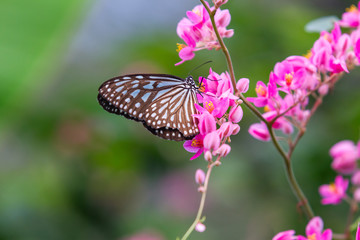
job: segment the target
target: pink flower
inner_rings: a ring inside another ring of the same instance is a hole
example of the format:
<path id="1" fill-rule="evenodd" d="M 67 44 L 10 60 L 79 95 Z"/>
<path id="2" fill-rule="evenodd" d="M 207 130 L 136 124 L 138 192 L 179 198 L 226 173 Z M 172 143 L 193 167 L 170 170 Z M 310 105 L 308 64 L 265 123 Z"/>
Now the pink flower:
<path id="1" fill-rule="evenodd" d="M 208 92 L 212 93 L 216 96 L 220 96 L 225 92 L 230 89 L 231 92 L 233 92 L 232 84 L 231 81 L 230 76 L 228 72 L 226 72 L 219 74 L 215 72 L 210 68 L 209 74 L 207 78 L 207 79 L 202 80 L 205 86 L 205 91 Z"/>
<path id="2" fill-rule="evenodd" d="M 319 187 L 319 191 L 320 195 L 324 198 L 320 202 L 325 205 L 330 204 L 331 204 L 335 205 L 340 203 L 342 199 L 346 197 L 346 191 L 348 187 L 349 181 L 345 179 L 341 176 L 340 175 L 335 178 L 335 182 L 327 185 L 328 184 L 323 185 Z"/>
<path id="3" fill-rule="evenodd" d="M 306 227 L 306 237 L 299 235 L 297 239 L 300 240 L 325 240 L 331 240 L 332 238 L 332 231 L 331 229 L 327 229 L 323 231 L 323 222 L 321 218 L 319 217 L 315 217 L 311 219 Z"/>
<path id="4" fill-rule="evenodd" d="M 359 1 L 358 8 L 354 5 L 353 5 L 349 8 L 347 10 L 344 14 L 343 12 L 342 18 L 339 23 L 341 26 L 346 27 L 359 27 L 360 17 L 359 9 L 360 3 Z"/>
<path id="5" fill-rule="evenodd" d="M 360 240 L 360 225 L 358 222 L 358 225 L 356 233 L 356 238 L 354 239 L 359 240 Z"/>
<path id="6" fill-rule="evenodd" d="M 192 152 L 196 154 L 189 159 L 192 160 L 193 160 L 200 156 L 204 150 L 204 147 L 203 142 L 204 136 L 200 134 L 198 135 L 197 135 L 191 140 L 185 141 L 183 145 L 184 149 L 188 151 L 188 152 Z"/>
<path id="7" fill-rule="evenodd" d="M 336 73 L 345 72 L 349 73 L 349 69 L 348 71 L 346 64 L 345 59 L 341 58 L 342 59 L 336 59 L 336 58 L 332 56 L 330 57 L 329 68 L 332 73 Z"/>
<path id="8" fill-rule="evenodd" d="M 295 232 L 294 230 L 288 230 L 286 231 L 280 232 L 273 237 L 272 240 L 294 240 L 297 238 L 294 236 Z"/>
<path id="9" fill-rule="evenodd" d="M 185 61 L 190 60 L 195 56 L 194 52 L 199 50 L 206 49 L 219 49 L 220 47 L 215 33 L 208 13 L 203 5 L 196 5 L 193 10 L 187 12 L 187 18 L 183 18 L 178 24 L 177 29 L 177 33 L 180 38 L 182 38 L 185 44 L 178 44 L 178 48 L 179 56 L 182 60 L 178 63 L 174 65 L 178 65 L 181 64 Z M 228 10 L 223 10 L 217 9 L 216 13 L 214 17 L 216 26 L 217 26 L 219 33 L 222 38 L 227 37 L 231 37 L 233 34 L 233 30 L 228 30 L 225 28 L 229 25 L 231 18 L 230 14 Z M 213 6 L 212 10 L 215 8 Z"/>
<path id="10" fill-rule="evenodd" d="M 219 118 L 221 118 L 227 111 L 229 107 L 233 100 L 228 97 L 216 97 L 211 95 L 203 94 L 203 95 L 199 100 L 199 102 L 203 104 L 203 107 L 196 105 L 197 110 L 201 113 L 204 113 L 205 111 L 209 112 L 212 116 Z"/>
<path id="11" fill-rule="evenodd" d="M 358 148 L 352 141 L 348 140 L 343 140 L 334 145 L 330 150 L 330 154 L 333 159 L 332 166 L 334 170 L 344 174 L 348 174 L 354 172 L 357 166 L 356 162 L 359 157 Z"/>
<path id="12" fill-rule="evenodd" d="M 276 83 L 282 87 L 282 90 L 286 92 L 291 89 L 293 90 L 299 88 L 302 84 L 304 80 L 304 76 L 305 72 L 303 68 L 299 69 L 296 72 L 292 63 L 285 60 L 284 61 L 276 64 L 274 68 L 274 79 Z"/>
<path id="13" fill-rule="evenodd" d="M 304 236 L 298 235 L 300 236 L 294 236 L 295 232 L 294 230 L 290 230 L 281 232 L 274 236 L 272 240 L 331 240 L 332 238 L 332 231 L 331 229 L 327 229 L 323 231 L 323 222 L 321 218 L 319 217 L 313 217 L 309 222 L 306 227 L 306 237 Z"/>
<path id="14" fill-rule="evenodd" d="M 205 152 L 204 157 L 206 161 L 212 161 L 212 157 L 216 155 L 220 157 L 225 157 L 231 150 L 230 146 L 225 143 L 226 141 L 230 141 L 230 136 L 238 133 L 240 129 L 238 125 L 233 123 L 237 123 L 242 119 L 243 111 L 240 105 L 241 101 L 233 94 L 233 88 L 228 73 L 217 74 L 210 69 L 210 73 L 208 79 L 200 78 L 200 90 L 202 93 L 197 95 L 200 104 L 195 104 L 198 113 L 193 115 L 198 127 L 200 134 L 190 141 L 186 141 L 184 144 L 184 148 L 188 151 L 197 153 L 190 160 L 197 158 L 202 152 Z"/>
<path id="15" fill-rule="evenodd" d="M 312 51 L 312 55 L 311 60 L 313 64 L 317 67 L 319 71 L 324 72 L 330 70 L 330 58 L 332 55 L 332 47 L 330 43 L 324 37 L 320 37 L 314 44 L 314 45 L 311 51 Z"/>
<path id="16" fill-rule="evenodd" d="M 273 75 L 275 74 L 271 73 L 270 76 L 270 80 L 267 86 L 261 81 L 257 81 L 255 92 L 256 90 L 257 97 L 248 97 L 247 100 L 253 103 L 257 107 L 264 107 L 272 101 L 275 100 L 278 96 L 278 90 L 276 84 L 273 80 L 274 79 Z"/>
<path id="17" fill-rule="evenodd" d="M 176 66 L 179 65 L 188 60 L 190 60 L 195 57 L 195 55 L 194 51 L 196 51 L 195 46 L 196 48 L 196 43 L 194 39 L 187 33 L 183 33 L 182 38 L 185 42 L 187 44 L 177 44 L 178 48 L 177 50 L 179 53 L 179 57 L 183 60 L 175 64 Z"/>
<path id="18" fill-rule="evenodd" d="M 265 124 L 261 122 L 262 123 L 256 123 L 251 125 L 248 131 L 249 131 L 250 135 L 251 135 L 255 138 L 262 141 L 270 141 L 271 138 L 267 128 Z"/>
<path id="19" fill-rule="evenodd" d="M 358 39 L 355 44 L 354 49 L 354 53 L 359 63 L 360 61 L 360 39 Z"/>

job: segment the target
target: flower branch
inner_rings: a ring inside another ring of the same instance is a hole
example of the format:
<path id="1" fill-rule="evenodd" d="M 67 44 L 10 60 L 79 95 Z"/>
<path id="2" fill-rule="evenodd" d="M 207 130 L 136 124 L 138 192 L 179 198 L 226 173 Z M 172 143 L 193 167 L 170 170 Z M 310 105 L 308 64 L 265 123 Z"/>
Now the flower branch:
<path id="1" fill-rule="evenodd" d="M 195 219 L 191 226 L 189 228 L 181 239 L 182 240 L 186 240 L 194 230 L 196 228 L 197 224 L 201 223 L 202 215 L 207 193 L 209 181 L 211 173 L 212 170 L 214 166 L 218 166 L 220 164 L 220 160 L 219 158 L 215 161 L 208 165 L 208 169 L 206 175 L 203 185 L 203 186 L 200 191 L 202 194 L 198 211 Z"/>

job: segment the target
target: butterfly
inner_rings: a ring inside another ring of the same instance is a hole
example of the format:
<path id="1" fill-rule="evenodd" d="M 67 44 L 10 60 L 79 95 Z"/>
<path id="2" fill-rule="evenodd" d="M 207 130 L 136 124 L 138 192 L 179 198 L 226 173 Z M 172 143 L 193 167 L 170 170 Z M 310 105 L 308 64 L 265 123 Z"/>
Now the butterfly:
<path id="1" fill-rule="evenodd" d="M 98 100 L 99 104 L 107 111 L 115 114 L 122 115 L 127 118 L 140 122 L 153 134 L 168 140 L 182 141 L 191 139 L 200 132 L 199 131 L 192 116 L 197 113 L 195 106 L 198 102 L 196 94 L 200 91 L 191 75 L 184 79 L 176 76 L 165 74 L 131 74 L 112 78 L 105 82 L 99 87 Z"/>

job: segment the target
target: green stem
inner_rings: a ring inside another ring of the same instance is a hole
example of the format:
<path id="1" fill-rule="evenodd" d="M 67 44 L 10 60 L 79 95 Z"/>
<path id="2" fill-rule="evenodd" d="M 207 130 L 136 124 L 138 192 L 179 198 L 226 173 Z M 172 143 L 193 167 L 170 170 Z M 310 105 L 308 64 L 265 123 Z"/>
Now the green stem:
<path id="1" fill-rule="evenodd" d="M 293 191 L 299 202 L 302 206 L 302 208 L 308 219 L 314 218 L 314 214 L 308 201 L 306 197 L 298 184 L 294 174 L 292 168 L 291 160 L 280 145 L 274 133 L 274 131 L 270 124 L 267 124 L 268 129 L 273 143 L 275 147 L 278 151 L 284 160 L 286 173 L 290 184 Z"/>
<path id="2" fill-rule="evenodd" d="M 211 22 L 218 41 L 225 56 L 231 81 L 234 89 L 239 97 L 250 110 L 262 121 L 266 122 L 261 113 L 249 102 L 246 99 L 240 92 L 237 92 L 236 87 L 236 80 L 233 66 L 230 54 L 221 36 L 220 35 L 215 22 L 215 14 L 217 9 L 216 8 L 213 12 L 211 10 L 205 2 L 204 0 L 200 0 L 203 5 L 207 11 L 210 17 Z"/>
<path id="3" fill-rule="evenodd" d="M 308 218 L 312 218 L 314 215 L 308 202 L 305 196 L 297 182 L 293 172 L 290 159 L 280 145 L 278 141 L 275 136 L 272 126 L 272 122 L 266 121 L 260 112 L 249 102 L 246 99 L 241 93 L 237 92 L 237 94 L 247 107 L 262 121 L 266 124 L 271 136 L 271 138 L 275 147 L 283 158 L 285 163 L 287 176 L 290 184 L 297 198 L 303 206 L 304 211 Z M 212 24 L 215 33 L 218 41 L 225 56 L 229 71 L 232 84 L 236 91 L 236 83 L 234 71 L 232 61 L 228 50 L 223 40 L 218 31 L 215 21 L 214 17 L 216 12 L 216 9 L 212 11 L 205 2 L 204 0 L 200 0 L 203 5 L 206 9 L 209 14 Z"/>
<path id="4" fill-rule="evenodd" d="M 199 208 L 197 214 L 197 215 L 194 221 L 187 231 L 181 239 L 182 240 L 186 240 L 193 231 L 198 223 L 199 223 L 201 219 L 204 206 L 206 198 L 207 188 L 208 190 L 208 185 L 212 168 L 218 164 L 218 160 L 208 166 L 208 170 L 207 171 L 203 190 Z"/>

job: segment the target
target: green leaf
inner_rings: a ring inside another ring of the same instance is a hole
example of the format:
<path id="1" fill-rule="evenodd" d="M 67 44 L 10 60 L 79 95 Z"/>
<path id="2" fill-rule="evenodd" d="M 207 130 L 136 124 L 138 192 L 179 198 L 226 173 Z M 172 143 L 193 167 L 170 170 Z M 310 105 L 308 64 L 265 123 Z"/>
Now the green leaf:
<path id="1" fill-rule="evenodd" d="M 305 25 L 305 31 L 308 32 L 315 32 L 328 31 L 332 29 L 334 24 L 334 22 L 339 21 L 338 17 L 334 16 L 325 16 L 327 17 L 322 17 L 311 21 Z"/>

